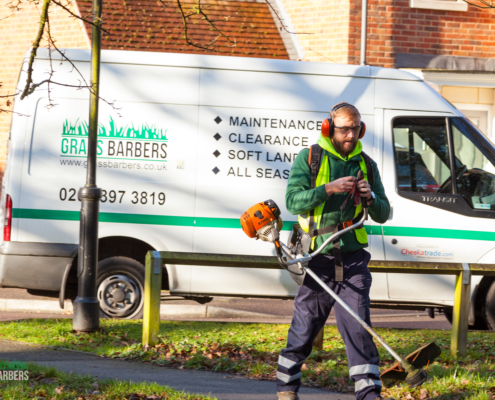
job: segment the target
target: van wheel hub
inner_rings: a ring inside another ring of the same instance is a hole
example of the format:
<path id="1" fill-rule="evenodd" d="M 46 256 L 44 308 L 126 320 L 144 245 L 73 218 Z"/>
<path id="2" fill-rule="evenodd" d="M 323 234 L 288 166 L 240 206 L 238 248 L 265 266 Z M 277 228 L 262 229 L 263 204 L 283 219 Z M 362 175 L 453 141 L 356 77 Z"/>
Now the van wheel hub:
<path id="1" fill-rule="evenodd" d="M 121 302 L 125 299 L 125 295 L 124 291 L 120 290 L 121 289 L 117 289 L 112 292 L 114 302 Z"/>
<path id="2" fill-rule="evenodd" d="M 112 275 L 102 281 L 98 288 L 98 297 L 102 311 L 110 316 L 122 318 L 128 316 L 139 306 L 142 295 L 141 291 L 137 283 L 130 277 L 123 275 Z"/>

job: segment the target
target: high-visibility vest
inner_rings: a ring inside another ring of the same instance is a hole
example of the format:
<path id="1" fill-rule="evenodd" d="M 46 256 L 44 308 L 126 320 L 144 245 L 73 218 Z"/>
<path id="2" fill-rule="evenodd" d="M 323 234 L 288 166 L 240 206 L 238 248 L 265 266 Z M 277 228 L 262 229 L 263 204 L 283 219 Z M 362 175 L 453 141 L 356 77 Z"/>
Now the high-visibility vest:
<path id="1" fill-rule="evenodd" d="M 309 224 L 311 213 L 312 211 L 314 212 L 313 219 L 313 230 L 319 229 L 320 227 L 323 212 L 326 202 L 324 202 L 312 210 L 298 216 L 298 222 L 301 228 L 307 233 L 309 233 Z M 330 182 L 330 166 L 328 157 L 324 152 L 318 173 L 315 188 Z M 363 226 L 362 228 L 354 230 L 358 243 L 363 244 L 367 244 L 368 242 L 366 230 Z M 364 156 L 361 155 L 360 167 L 364 175 L 364 179 L 368 181 L 368 172 Z M 363 210 L 362 204 L 359 204 L 356 208 L 354 218 L 356 218 Z M 314 249 L 316 236 L 313 236 L 311 243 L 311 249 Z"/>

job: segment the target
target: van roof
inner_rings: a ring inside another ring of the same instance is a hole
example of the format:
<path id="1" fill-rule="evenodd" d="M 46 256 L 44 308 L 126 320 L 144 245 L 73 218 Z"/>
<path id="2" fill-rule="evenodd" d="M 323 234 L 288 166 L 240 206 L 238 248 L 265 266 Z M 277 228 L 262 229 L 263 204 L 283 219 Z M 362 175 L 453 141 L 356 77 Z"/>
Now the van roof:
<path id="1" fill-rule="evenodd" d="M 417 81 L 422 81 L 422 79 L 408 72 L 396 69 L 384 68 L 369 66 L 361 66 L 331 63 L 323 63 L 255 58 L 177 53 L 145 52 L 114 50 L 101 50 L 101 63 L 154 65 L 210 69 L 240 70 L 268 72 L 298 73 L 316 75 L 327 75 L 398 80 Z M 75 62 L 89 62 L 91 57 L 90 49 L 61 49 L 67 58 Z M 45 48 L 38 48 L 36 59 L 49 59 L 49 50 Z M 57 53 L 52 53 L 52 59 L 63 61 L 62 57 Z M 30 51 L 27 51 L 25 58 L 29 58 Z"/>

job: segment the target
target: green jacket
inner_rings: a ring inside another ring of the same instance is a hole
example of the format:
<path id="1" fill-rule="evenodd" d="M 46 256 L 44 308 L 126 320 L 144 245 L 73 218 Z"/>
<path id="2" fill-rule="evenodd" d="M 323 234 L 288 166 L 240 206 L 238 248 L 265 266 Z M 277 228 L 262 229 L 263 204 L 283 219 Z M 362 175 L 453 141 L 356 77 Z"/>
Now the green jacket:
<path id="1" fill-rule="evenodd" d="M 288 211 L 294 215 L 305 213 L 326 201 L 322 217 L 320 228 L 351 220 L 354 216 L 355 209 L 353 201 L 349 201 L 342 213 L 339 209 L 349 193 L 338 193 L 328 196 L 323 185 L 311 189 L 311 175 L 308 163 L 309 149 L 304 149 L 297 156 L 290 172 L 285 200 Z M 360 168 L 362 145 L 359 140 L 354 151 L 345 159 L 336 151 L 329 138 L 321 137 L 317 142 L 324 150 L 330 163 L 330 177 L 331 181 L 347 176 L 356 176 Z M 385 193 L 376 164 L 373 160 L 375 183 L 370 187 L 375 195 L 375 200 L 369 207 L 369 215 L 376 223 L 385 223 L 389 217 L 390 211 L 390 205 Z M 369 246 L 366 244 L 359 244 L 353 230 L 341 236 L 341 252 L 352 252 Z M 331 234 L 316 237 L 315 249 L 319 248 L 322 244 Z M 332 255 L 332 245 L 331 242 L 321 253 Z"/>

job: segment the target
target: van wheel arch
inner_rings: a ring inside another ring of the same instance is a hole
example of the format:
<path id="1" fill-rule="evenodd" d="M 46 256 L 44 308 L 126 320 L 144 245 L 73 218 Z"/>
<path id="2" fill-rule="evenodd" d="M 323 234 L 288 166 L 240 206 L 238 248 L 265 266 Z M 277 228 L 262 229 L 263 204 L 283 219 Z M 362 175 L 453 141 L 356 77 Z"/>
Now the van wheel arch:
<path id="1" fill-rule="evenodd" d="M 138 239 L 121 236 L 113 236 L 99 239 L 99 248 L 98 261 L 100 262 L 105 259 L 113 257 L 126 257 L 145 265 L 145 258 L 148 251 L 154 251 L 156 249 L 147 243 Z M 69 275 L 66 288 L 66 298 L 74 300 L 77 295 L 77 270 L 78 258 L 77 254 L 73 261 Z M 162 270 L 162 290 L 169 290 L 169 279 L 166 267 L 164 266 Z"/>
<path id="2" fill-rule="evenodd" d="M 495 277 L 484 277 L 481 281 L 478 288 L 478 294 L 477 292 L 475 307 L 477 320 L 478 320 L 478 314 L 482 320 L 484 324 L 484 329 L 487 329 L 491 331 L 495 331 Z"/>
<path id="3" fill-rule="evenodd" d="M 495 277 L 490 277 L 484 276 L 479 284 L 475 294 L 476 296 L 474 300 L 475 324 L 469 327 L 470 330 L 488 330 L 495 331 Z M 453 308 L 443 310 L 448 321 L 452 324 L 452 314 Z M 492 298 L 493 309 L 489 310 L 487 308 L 488 298 L 489 294 Z"/>

